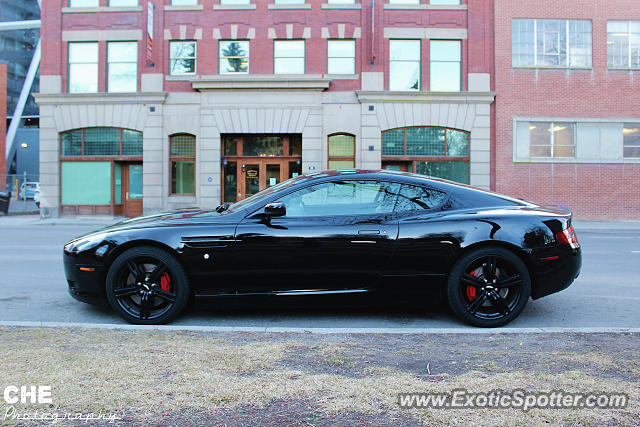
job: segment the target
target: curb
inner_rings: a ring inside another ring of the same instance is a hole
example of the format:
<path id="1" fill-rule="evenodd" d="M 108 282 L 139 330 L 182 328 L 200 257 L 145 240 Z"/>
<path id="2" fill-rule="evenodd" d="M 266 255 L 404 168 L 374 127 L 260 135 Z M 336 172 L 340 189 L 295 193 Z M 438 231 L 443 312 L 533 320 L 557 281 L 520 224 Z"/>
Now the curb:
<path id="1" fill-rule="evenodd" d="M 313 328 L 285 327 L 228 327 L 222 326 L 156 325 L 109 324 L 91 323 L 56 322 L 4 321 L 0 321 L 0 327 L 39 328 L 73 328 L 142 331 L 181 331 L 204 332 L 242 332 L 265 333 L 301 333 L 324 334 L 419 334 L 423 335 L 432 334 L 532 334 L 565 333 L 581 333 L 585 334 L 598 333 L 640 333 L 640 328 L 585 327 L 577 328 L 542 327 L 538 328 L 472 328 L 468 327 L 452 328 Z"/>

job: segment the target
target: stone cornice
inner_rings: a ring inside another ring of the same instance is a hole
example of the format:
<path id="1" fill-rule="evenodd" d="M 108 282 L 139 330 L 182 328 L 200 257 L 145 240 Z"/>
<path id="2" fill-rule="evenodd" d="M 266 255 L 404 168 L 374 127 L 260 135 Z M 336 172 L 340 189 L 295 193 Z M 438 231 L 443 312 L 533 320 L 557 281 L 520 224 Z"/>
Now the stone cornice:
<path id="1" fill-rule="evenodd" d="M 76 104 L 163 104 L 168 94 L 167 92 L 136 92 L 134 93 L 33 93 L 34 98 L 39 105 Z"/>
<path id="2" fill-rule="evenodd" d="M 404 102 L 437 103 L 485 104 L 491 104 L 495 99 L 496 92 L 424 92 L 402 91 L 356 91 L 356 95 L 361 103 L 366 102 Z"/>
<path id="3" fill-rule="evenodd" d="M 259 90 L 263 89 L 284 90 L 305 90 L 322 91 L 328 89 L 331 81 L 331 78 L 324 78 L 320 75 L 240 75 L 236 76 L 220 75 L 214 75 L 210 76 L 201 76 L 192 80 L 192 88 L 199 91 L 220 90 L 239 90 L 243 89 L 248 90 Z"/>

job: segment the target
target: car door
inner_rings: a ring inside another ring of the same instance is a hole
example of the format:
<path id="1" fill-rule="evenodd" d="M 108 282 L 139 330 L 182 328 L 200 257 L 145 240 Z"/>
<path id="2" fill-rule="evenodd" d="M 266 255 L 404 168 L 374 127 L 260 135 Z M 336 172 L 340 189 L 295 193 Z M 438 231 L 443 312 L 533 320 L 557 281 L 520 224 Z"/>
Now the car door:
<path id="1" fill-rule="evenodd" d="M 371 180 L 334 180 L 304 187 L 280 198 L 286 209 L 285 216 L 268 217 L 262 208 L 247 216 L 238 226 L 236 233 L 235 258 L 243 263 L 242 275 L 245 283 L 253 283 L 252 288 L 262 290 L 299 290 L 305 292 L 346 291 L 359 292 L 374 286 L 391 256 L 398 232 L 398 222 L 392 211 L 400 189 L 400 184 Z"/>
<path id="2" fill-rule="evenodd" d="M 403 184 L 394 212 L 399 222 L 399 233 L 393 257 L 389 263 L 381 287 L 387 290 L 395 292 L 408 291 L 420 291 L 430 284 L 439 284 L 446 277 L 446 270 L 453 256 L 459 248 L 461 236 L 451 232 L 456 226 L 445 222 L 446 212 L 445 206 L 448 197 L 446 193 L 426 186 Z"/>

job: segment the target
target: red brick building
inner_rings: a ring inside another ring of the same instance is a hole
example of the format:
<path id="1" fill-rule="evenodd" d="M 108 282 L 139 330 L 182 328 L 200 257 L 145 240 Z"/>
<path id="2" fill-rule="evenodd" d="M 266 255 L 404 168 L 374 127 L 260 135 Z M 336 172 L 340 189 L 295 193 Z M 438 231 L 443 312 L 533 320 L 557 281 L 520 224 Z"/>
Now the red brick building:
<path id="1" fill-rule="evenodd" d="M 350 0 L 67 0 L 42 2 L 42 61 L 40 71 L 40 156 L 41 204 L 45 215 L 99 213 L 132 215 L 194 205 L 211 208 L 223 201 L 235 201 L 296 174 L 332 168 L 384 168 L 436 175 L 486 188 L 490 186 L 491 133 L 493 125 L 493 0 L 383 0 L 374 2 Z"/>
<path id="2" fill-rule="evenodd" d="M 634 97 L 640 90 L 640 2 L 633 0 L 594 1 L 590 0 L 557 1 L 495 0 L 496 104 L 495 155 L 495 190 L 542 203 L 569 206 L 577 218 L 640 220 L 640 105 Z"/>

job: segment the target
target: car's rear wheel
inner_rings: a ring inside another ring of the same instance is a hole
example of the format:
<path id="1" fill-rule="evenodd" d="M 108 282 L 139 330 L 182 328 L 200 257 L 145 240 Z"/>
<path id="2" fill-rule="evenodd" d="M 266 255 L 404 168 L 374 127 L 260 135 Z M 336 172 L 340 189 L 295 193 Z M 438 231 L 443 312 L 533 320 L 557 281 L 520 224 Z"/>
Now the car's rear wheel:
<path id="1" fill-rule="evenodd" d="M 473 250 L 458 260 L 451 271 L 448 279 L 447 290 L 448 300 L 451 308 L 461 319 L 473 325 L 483 327 L 496 327 L 504 325 L 516 318 L 523 310 L 530 296 L 530 276 L 526 267 L 522 260 L 512 252 L 506 249 L 497 247 L 486 247 Z"/>
<path id="2" fill-rule="evenodd" d="M 161 324 L 171 321 L 181 313 L 188 301 L 190 293 L 187 274 L 181 264 L 170 253 L 158 248 L 146 246 L 128 249 L 118 256 L 109 269 L 106 280 L 106 293 L 109 303 L 116 312 L 127 321 L 136 324 Z"/>

